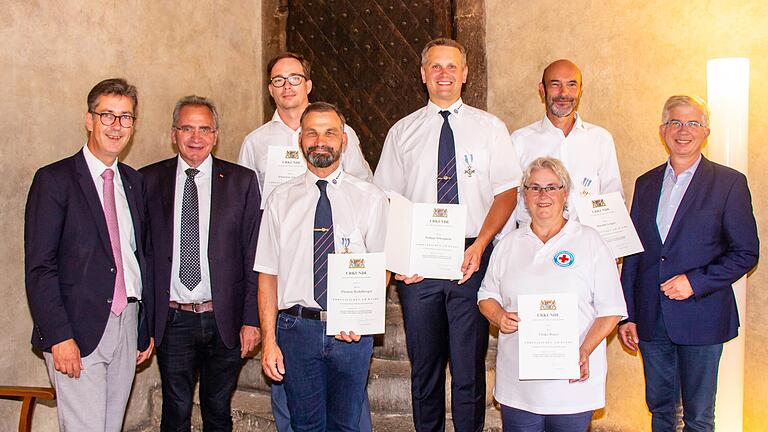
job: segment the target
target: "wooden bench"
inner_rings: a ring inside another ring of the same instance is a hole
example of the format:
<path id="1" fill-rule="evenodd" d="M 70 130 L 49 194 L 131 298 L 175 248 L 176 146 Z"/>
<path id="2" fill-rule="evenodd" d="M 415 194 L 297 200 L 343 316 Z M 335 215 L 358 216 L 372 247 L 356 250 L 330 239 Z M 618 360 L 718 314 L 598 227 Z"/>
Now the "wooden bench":
<path id="1" fill-rule="evenodd" d="M 55 389 L 48 387 L 36 387 L 14 386 L 0 386 L 0 398 L 13 398 L 22 400 L 22 406 L 20 414 L 18 432 L 31 432 L 33 412 L 37 399 L 50 400 L 55 400 Z"/>

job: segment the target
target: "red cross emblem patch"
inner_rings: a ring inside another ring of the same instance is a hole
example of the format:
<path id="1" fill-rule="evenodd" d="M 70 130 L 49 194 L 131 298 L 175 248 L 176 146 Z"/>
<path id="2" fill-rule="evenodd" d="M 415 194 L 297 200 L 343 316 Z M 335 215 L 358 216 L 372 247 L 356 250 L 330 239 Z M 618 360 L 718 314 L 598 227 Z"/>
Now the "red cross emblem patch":
<path id="1" fill-rule="evenodd" d="M 567 267 L 571 266 L 574 262 L 574 254 L 567 250 L 563 250 L 556 253 L 553 258 L 553 262 L 560 267 Z"/>

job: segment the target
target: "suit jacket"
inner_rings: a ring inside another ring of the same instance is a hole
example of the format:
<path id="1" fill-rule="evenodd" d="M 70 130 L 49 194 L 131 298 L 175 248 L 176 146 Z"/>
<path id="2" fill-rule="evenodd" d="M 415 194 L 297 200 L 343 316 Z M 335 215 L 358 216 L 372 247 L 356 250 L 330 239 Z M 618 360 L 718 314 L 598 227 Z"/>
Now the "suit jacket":
<path id="1" fill-rule="evenodd" d="M 34 324 L 32 342 L 35 348 L 49 352 L 51 346 L 72 337 L 79 346 L 81 356 L 85 357 L 96 348 L 104 332 L 109 317 L 116 276 L 116 267 L 102 205 L 82 151 L 72 156 L 42 168 L 35 174 L 28 196 L 25 217 L 25 272 L 27 296 Z M 117 163 L 135 231 L 136 254 L 141 272 L 142 286 L 142 301 L 140 305 L 138 348 L 143 351 L 149 346 L 151 313 L 154 305 L 146 221 L 146 195 L 141 175 L 126 165 Z"/>
<path id="2" fill-rule="evenodd" d="M 710 161 L 703 157 L 678 208 L 666 239 L 663 245 L 655 222 L 666 164 L 654 168 L 637 179 L 631 211 L 631 216 L 645 251 L 625 258 L 621 279 L 629 313 L 628 321 L 636 323 L 640 339 L 649 340 L 653 337 L 657 317 L 661 314 L 670 338 L 674 343 L 686 345 L 701 345 L 721 343 L 734 338 L 738 333 L 739 319 L 732 284 L 752 269 L 758 263 L 759 241 L 746 177 L 737 171 Z M 683 301 L 669 299 L 660 291 L 660 284 L 678 274 L 686 274 L 694 291 L 694 295 Z"/>
<path id="3" fill-rule="evenodd" d="M 216 322 L 221 338 L 229 349 L 239 344 L 239 332 L 242 325 L 259 326 L 257 296 L 258 282 L 257 273 L 253 271 L 255 253 L 261 216 L 260 203 L 261 199 L 256 174 L 247 168 L 214 158 L 211 183 L 211 207 L 208 248 L 208 263 L 210 267 L 211 286 Z M 161 345 L 168 315 L 173 251 L 174 237 L 174 209 L 176 178 L 178 158 L 174 157 L 145 167 L 140 170 L 145 179 L 149 201 L 150 228 L 155 260 L 154 268 L 156 295 L 155 324 L 156 344 Z"/>

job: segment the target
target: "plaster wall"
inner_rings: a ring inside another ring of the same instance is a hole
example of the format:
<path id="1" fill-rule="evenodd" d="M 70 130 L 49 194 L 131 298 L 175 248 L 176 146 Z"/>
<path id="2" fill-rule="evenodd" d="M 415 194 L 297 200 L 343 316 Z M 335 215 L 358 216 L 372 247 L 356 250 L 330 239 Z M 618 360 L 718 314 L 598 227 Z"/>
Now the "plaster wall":
<path id="1" fill-rule="evenodd" d="M 768 202 L 768 181 L 762 174 L 768 164 L 768 150 L 765 144 L 768 122 L 764 115 L 768 108 L 768 30 L 764 24 L 768 14 L 768 5 L 761 1 L 731 0 L 698 0 L 680 3 L 652 0 L 641 2 L 622 0 L 609 2 L 540 0 L 535 2 L 512 0 L 487 0 L 488 109 L 503 119 L 511 131 L 541 119 L 545 110 L 536 91 L 545 65 L 558 58 L 569 58 L 582 68 L 584 87 L 580 112 L 585 120 L 605 127 L 614 134 L 627 202 L 631 203 L 634 181 L 638 176 L 666 160 L 666 153 L 657 135 L 664 100 L 672 94 L 691 93 L 706 97 L 706 60 L 715 57 L 745 56 L 751 58 L 749 182 L 763 245 L 760 252 L 766 257 Z M 755 431 L 768 429 L 768 371 L 765 367 L 768 350 L 768 316 L 763 312 L 768 305 L 768 272 L 763 262 L 749 279 L 746 317 L 742 310 L 742 325 L 746 324 L 746 338 L 744 431 Z M 650 431 L 650 417 L 645 406 L 641 359 L 624 353 L 614 336 L 609 343 L 608 405 L 593 426 L 598 430 Z"/>
<path id="2" fill-rule="evenodd" d="M 261 0 L 173 2 L 115 1 L 97 2 L 59 0 L 54 2 L 32 1 L 4 1 L 0 15 L 0 80 L 4 94 L 0 101 L 0 164 L 4 180 L 0 184 L 0 275 L 0 296 L 3 300 L 3 312 L 0 316 L 3 346 L 0 352 L 0 385 L 49 385 L 43 361 L 32 352 L 29 342 L 32 325 L 24 290 L 23 265 L 23 214 L 28 188 L 36 168 L 75 153 L 86 141 L 84 122 L 86 96 L 91 87 L 106 77 L 123 76 L 139 88 L 139 118 L 132 144 L 121 158 L 135 168 L 174 155 L 170 140 L 171 113 L 177 99 L 191 93 L 211 97 L 220 109 L 221 132 L 217 155 L 223 159 L 236 160 L 242 140 L 247 133 L 262 123 Z M 137 375 L 126 424 L 129 429 L 146 419 L 149 390 L 159 382 L 155 358 L 151 365 Z M 0 399 L 0 430 L 15 430 L 20 403 Z M 38 404 L 33 430 L 45 431 L 56 430 L 55 408 Z"/>

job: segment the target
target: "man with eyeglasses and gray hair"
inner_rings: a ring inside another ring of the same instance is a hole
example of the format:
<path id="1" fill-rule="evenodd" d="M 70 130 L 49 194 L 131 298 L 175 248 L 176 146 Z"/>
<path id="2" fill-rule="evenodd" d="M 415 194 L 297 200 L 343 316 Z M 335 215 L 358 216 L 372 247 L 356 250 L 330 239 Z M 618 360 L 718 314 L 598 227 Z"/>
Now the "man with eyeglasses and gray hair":
<path id="1" fill-rule="evenodd" d="M 194 389 L 198 374 L 200 381 L 200 402 L 204 430 L 232 431 L 231 400 L 244 357 L 256 347 L 260 340 L 257 299 L 258 276 L 252 269 L 261 215 L 258 181 L 254 171 L 216 158 L 211 154 L 217 142 L 220 124 L 217 108 L 211 100 L 197 96 L 187 96 L 176 102 L 170 139 L 178 149 L 178 156 L 142 168 L 149 198 L 149 215 L 153 257 L 156 309 L 154 327 L 158 348 L 158 362 L 162 383 L 162 431 L 190 430 Z"/>
<path id="2" fill-rule="evenodd" d="M 271 59 L 267 66 L 268 90 L 275 104 L 276 108 L 271 120 L 247 135 L 242 145 L 239 157 L 239 164 L 256 171 L 263 196 L 261 209 L 275 185 L 265 186 L 268 168 L 268 160 L 270 149 L 299 149 L 300 118 L 309 104 L 308 96 L 312 89 L 311 64 L 303 55 L 289 52 L 284 52 Z M 344 124 L 344 131 L 347 137 L 347 144 L 341 155 L 341 163 L 345 172 L 366 181 L 372 181 L 372 172 L 361 151 L 359 138 L 349 125 Z M 290 419 L 284 387 L 281 383 L 273 383 L 271 388 L 273 412 L 278 432 L 291 432 Z M 361 431 L 372 431 L 370 415 L 366 414 L 361 419 Z M 369 412 L 366 394 L 364 413 Z"/>
<path id="3" fill-rule="evenodd" d="M 128 144 L 134 131 L 138 103 L 137 88 L 120 78 L 103 80 L 92 88 L 87 98 L 85 125 L 88 135 L 85 146 L 72 156 L 37 170 L 30 188 L 26 208 L 24 237 L 26 290 L 33 323 L 32 346 L 43 353 L 51 382 L 56 390 L 59 426 L 62 431 L 120 431 L 136 368 L 150 357 L 153 348 L 151 324 L 154 298 L 146 236 L 146 194 L 141 175 L 117 159 Z"/>
<path id="4" fill-rule="evenodd" d="M 758 262 L 759 240 L 746 177 L 740 172 L 710 161 L 700 154 L 709 134 L 709 113 L 706 103 L 698 97 L 680 95 L 670 97 L 665 103 L 659 133 L 670 154 L 667 162 L 643 174 L 636 181 L 631 212 L 632 219 L 645 251 L 624 258 L 621 279 L 629 317 L 619 325 L 619 338 L 630 351 L 641 350 L 646 383 L 646 401 L 652 416 L 653 432 L 672 431 L 676 429 L 676 406 L 682 396 L 684 430 L 714 431 L 714 409 L 718 368 L 724 342 L 738 336 L 739 317 L 732 284 L 750 271 Z"/>

